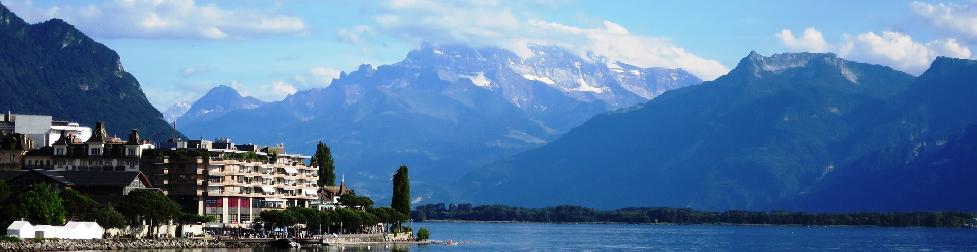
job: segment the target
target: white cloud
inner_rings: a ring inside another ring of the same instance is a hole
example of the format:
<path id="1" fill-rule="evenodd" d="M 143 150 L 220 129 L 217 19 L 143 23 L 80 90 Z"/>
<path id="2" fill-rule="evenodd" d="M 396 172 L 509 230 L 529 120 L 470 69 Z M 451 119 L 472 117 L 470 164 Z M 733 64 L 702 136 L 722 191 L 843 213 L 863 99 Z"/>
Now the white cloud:
<path id="1" fill-rule="evenodd" d="M 861 33 L 853 36 L 849 35 L 842 36 L 841 40 L 836 45 L 826 42 L 820 32 L 813 28 L 807 28 L 800 38 L 794 37 L 790 30 L 782 30 L 778 35 L 784 45 L 793 50 L 815 51 L 814 48 L 822 48 L 826 51 L 833 52 L 844 58 L 868 63 L 888 65 L 894 68 L 914 74 L 919 74 L 929 67 L 930 63 L 938 56 L 946 56 L 958 58 L 972 58 L 972 53 L 968 47 L 951 38 L 922 42 L 916 41 L 908 34 L 891 31 L 884 31 L 880 33 L 870 32 Z"/>
<path id="2" fill-rule="evenodd" d="M 728 72 L 727 68 L 715 60 L 705 59 L 685 50 L 664 38 L 634 34 L 624 27 L 611 21 L 604 21 L 593 27 L 582 27 L 525 17 L 519 11 L 536 9 L 533 2 L 513 2 L 504 6 L 495 1 L 443 1 L 421 0 L 392 0 L 385 3 L 385 7 L 375 10 L 376 16 L 370 24 L 355 26 L 339 31 L 339 38 L 349 41 L 362 41 L 365 36 L 390 36 L 412 42 L 459 43 L 475 46 L 493 46 L 511 50 L 523 57 L 531 56 L 530 45 L 554 45 L 568 49 L 585 58 L 594 59 L 602 58 L 611 61 L 621 61 L 645 67 L 653 66 L 683 68 L 704 79 L 713 79 Z M 354 33 L 358 30 L 367 32 Z"/>
<path id="3" fill-rule="evenodd" d="M 306 32 L 306 26 L 302 19 L 292 16 L 279 15 L 263 10 L 223 9 L 214 4 L 199 4 L 192 0 L 117 0 L 109 2 L 80 6 L 68 4 L 46 7 L 36 6 L 30 1 L 8 3 L 10 8 L 29 21 L 38 22 L 53 18 L 60 18 L 95 36 L 113 38 L 149 38 L 234 39 L 263 36 L 290 34 L 300 34 Z"/>
<path id="4" fill-rule="evenodd" d="M 781 39 L 782 43 L 790 49 L 794 51 L 809 52 L 825 52 L 830 49 L 830 45 L 825 40 L 822 33 L 812 27 L 808 27 L 803 32 L 802 37 L 795 37 L 790 29 L 782 29 L 776 36 Z"/>
<path id="5" fill-rule="evenodd" d="M 863 33 L 847 39 L 841 46 L 838 53 L 842 56 L 857 60 L 888 65 L 901 70 L 916 74 L 923 72 L 937 56 L 946 56 L 958 58 L 971 58 L 970 50 L 953 39 L 936 40 L 924 43 L 915 41 L 907 34 L 889 31 L 885 31 L 880 34 L 872 32 Z"/>
<path id="6" fill-rule="evenodd" d="M 965 4 L 943 3 L 934 4 L 922 2 L 912 2 L 909 7 L 916 15 L 922 18 L 935 28 L 953 36 L 959 36 L 973 42 L 977 40 L 977 7 Z"/>
<path id="7" fill-rule="evenodd" d="M 195 76 L 212 72 L 214 69 L 213 67 L 205 66 L 192 66 L 190 67 L 186 67 L 180 70 L 180 73 L 183 78 L 186 78 Z"/>
<path id="8" fill-rule="evenodd" d="M 319 66 L 320 67 L 315 67 L 309 70 L 309 74 L 317 80 L 317 84 L 327 86 L 331 84 L 332 80 L 338 78 L 340 74 L 340 70 L 336 69 Z"/>
<path id="9" fill-rule="evenodd" d="M 271 86 L 272 95 L 278 98 L 270 98 L 273 100 L 279 100 L 284 97 L 288 95 L 294 94 L 298 90 L 295 86 L 288 84 L 282 81 L 275 81 Z"/>
<path id="10" fill-rule="evenodd" d="M 375 33 L 370 26 L 362 25 L 357 25 L 352 27 L 346 28 L 342 28 L 337 32 L 337 36 L 340 40 L 353 43 L 360 43 L 365 36 L 374 35 Z"/>

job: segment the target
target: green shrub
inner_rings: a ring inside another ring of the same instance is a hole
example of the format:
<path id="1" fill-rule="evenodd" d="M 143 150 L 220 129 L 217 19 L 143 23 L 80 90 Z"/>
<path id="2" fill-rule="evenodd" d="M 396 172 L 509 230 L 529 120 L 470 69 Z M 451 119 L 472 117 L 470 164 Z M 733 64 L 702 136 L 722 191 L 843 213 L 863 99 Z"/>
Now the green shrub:
<path id="1" fill-rule="evenodd" d="M 426 240 L 428 240 L 430 237 L 430 233 L 428 229 L 424 228 L 420 228 L 418 231 L 417 236 L 417 240 L 421 241 Z"/>
<path id="2" fill-rule="evenodd" d="M 11 243 L 16 243 L 20 242 L 20 239 L 17 238 L 12 236 L 8 236 L 4 235 L 5 236 L 0 236 L 0 242 Z"/>

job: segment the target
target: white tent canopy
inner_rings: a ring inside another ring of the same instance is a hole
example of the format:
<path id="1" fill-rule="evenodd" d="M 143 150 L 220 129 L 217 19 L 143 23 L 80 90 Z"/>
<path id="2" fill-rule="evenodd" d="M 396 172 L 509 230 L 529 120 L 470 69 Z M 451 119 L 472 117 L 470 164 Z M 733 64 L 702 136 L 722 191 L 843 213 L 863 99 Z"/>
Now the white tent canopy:
<path id="1" fill-rule="evenodd" d="M 104 229 L 94 222 L 69 222 L 64 226 L 60 226 L 42 225 L 34 226 L 25 221 L 16 221 L 7 228 L 7 235 L 22 239 L 33 238 L 48 238 L 71 239 L 99 239 L 103 237 Z"/>
<path id="2" fill-rule="evenodd" d="M 7 229 L 6 234 L 9 236 L 16 237 L 22 239 L 34 238 L 35 230 L 34 226 L 29 223 L 30 222 L 24 221 L 14 221 Z"/>

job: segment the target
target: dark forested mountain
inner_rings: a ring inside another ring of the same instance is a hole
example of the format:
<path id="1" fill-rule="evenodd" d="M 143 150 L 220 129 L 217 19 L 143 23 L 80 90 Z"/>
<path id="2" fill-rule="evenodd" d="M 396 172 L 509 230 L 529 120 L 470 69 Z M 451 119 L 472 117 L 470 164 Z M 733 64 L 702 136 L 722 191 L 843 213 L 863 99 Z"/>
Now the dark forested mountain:
<path id="1" fill-rule="evenodd" d="M 175 131 L 163 120 L 161 113 L 150 104 L 135 78 L 124 70 L 117 54 L 107 47 L 95 41 L 60 19 L 54 19 L 38 24 L 29 24 L 11 12 L 4 6 L 0 5 L 0 109 L 16 113 L 52 115 L 55 119 L 76 121 L 88 125 L 93 125 L 99 120 L 107 122 L 109 133 L 123 134 L 132 129 L 141 129 L 141 136 L 158 141 L 167 140 Z"/>
<path id="2" fill-rule="evenodd" d="M 977 188 L 974 183 L 977 178 L 977 98 L 977 61 L 941 57 L 935 60 L 929 69 L 920 76 L 907 91 L 869 117 L 873 118 L 872 123 L 863 127 L 851 143 L 852 161 L 827 178 L 811 193 L 791 202 L 783 207 L 829 211 L 843 211 L 866 210 L 873 211 L 912 210 L 977 210 Z"/>
<path id="3" fill-rule="evenodd" d="M 457 187 L 468 187 L 467 198 L 480 202 L 537 206 L 576 204 L 606 208 L 630 206 L 664 206 L 712 209 L 750 209 L 797 208 L 803 210 L 848 210 L 977 209 L 972 182 L 976 180 L 973 155 L 963 154 L 974 147 L 970 125 L 977 123 L 977 70 L 973 61 L 939 58 L 919 79 L 886 67 L 848 61 L 831 54 L 791 53 L 765 57 L 752 52 L 728 74 L 711 82 L 672 91 L 632 109 L 599 115 L 547 145 L 492 164 L 460 181 Z"/>
<path id="4" fill-rule="evenodd" d="M 198 105 L 178 121 L 178 128 L 192 137 L 224 137 L 261 144 L 285 143 L 291 151 L 309 153 L 317 141 L 324 141 L 332 147 L 338 175 L 345 174 L 348 181 L 365 193 L 385 193 L 389 191 L 389 173 L 403 163 L 411 167 L 415 196 L 431 197 L 431 181 L 452 181 L 471 169 L 506 156 L 544 144 L 596 114 L 638 104 L 669 90 L 700 83 L 699 79 L 680 69 L 640 68 L 621 63 L 608 64 L 581 58 L 555 47 L 534 47 L 536 56 L 524 59 L 511 52 L 496 48 L 473 48 L 461 46 L 424 44 L 421 48 L 411 51 L 402 62 L 379 66 L 363 65 L 353 72 L 345 72 L 328 87 L 297 92 L 281 101 L 264 104 L 255 108 L 229 111 L 202 121 L 191 117 Z M 234 127 L 213 127 L 210 121 Z"/>

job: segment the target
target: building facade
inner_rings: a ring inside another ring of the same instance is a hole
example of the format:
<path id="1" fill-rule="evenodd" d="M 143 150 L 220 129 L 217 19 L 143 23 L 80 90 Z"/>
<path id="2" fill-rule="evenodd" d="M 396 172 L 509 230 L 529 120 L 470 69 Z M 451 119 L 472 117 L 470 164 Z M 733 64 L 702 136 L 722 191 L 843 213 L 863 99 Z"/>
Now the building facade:
<path id="1" fill-rule="evenodd" d="M 58 134 L 59 138 L 50 146 L 28 151 L 24 159 L 24 169 L 43 169 L 59 171 L 138 171 L 143 151 L 153 149 L 153 145 L 139 138 L 138 130 L 133 130 L 126 140 L 108 136 L 104 122 L 97 122 L 94 134 L 85 141 L 73 134 L 63 131 Z"/>
<path id="2" fill-rule="evenodd" d="M 51 116 L 43 115 L 30 115 L 12 114 L 8 112 L 0 116 L 0 136 L 14 134 L 23 134 L 32 140 L 32 146 L 28 146 L 29 149 L 36 149 L 53 145 L 64 133 L 70 134 L 84 141 L 93 135 L 92 128 L 81 126 L 76 122 L 61 121 L 53 120 Z"/>
<path id="3" fill-rule="evenodd" d="M 33 139 L 23 134 L 15 133 L 11 133 L 7 135 L 0 135 L 0 170 L 21 170 L 23 167 L 24 157 L 34 144 Z"/>
<path id="4" fill-rule="evenodd" d="M 292 206 L 308 207 L 318 200 L 317 169 L 305 163 L 309 156 L 287 154 L 282 145 L 262 148 L 252 144 L 236 145 L 228 139 L 217 139 L 216 141 L 198 140 L 179 140 L 171 141 L 168 147 L 145 152 L 141 168 L 153 184 L 160 188 L 181 205 L 188 212 L 217 217 L 217 222 L 208 224 L 209 227 L 249 227 L 261 211 L 269 209 L 282 209 Z"/>

